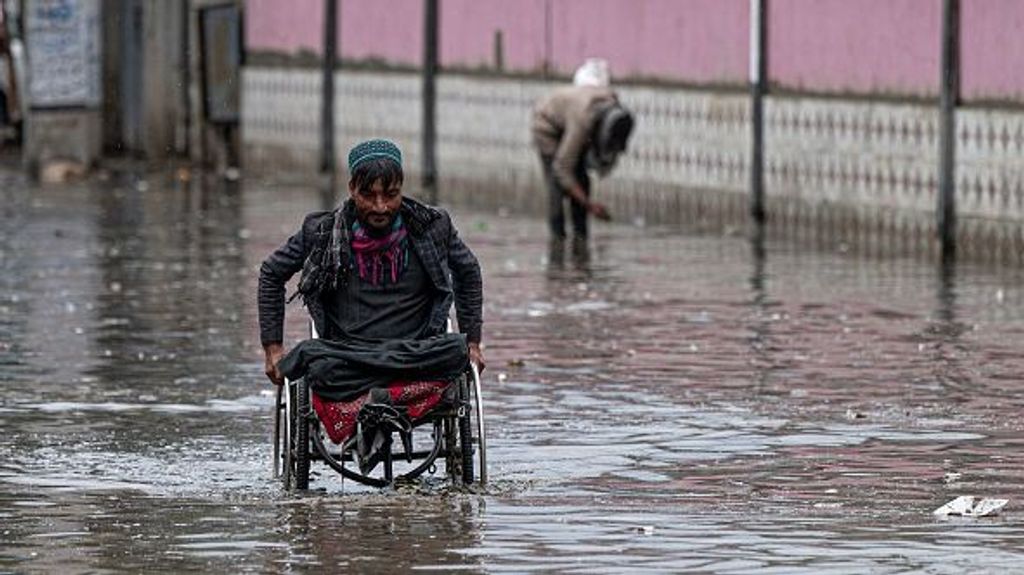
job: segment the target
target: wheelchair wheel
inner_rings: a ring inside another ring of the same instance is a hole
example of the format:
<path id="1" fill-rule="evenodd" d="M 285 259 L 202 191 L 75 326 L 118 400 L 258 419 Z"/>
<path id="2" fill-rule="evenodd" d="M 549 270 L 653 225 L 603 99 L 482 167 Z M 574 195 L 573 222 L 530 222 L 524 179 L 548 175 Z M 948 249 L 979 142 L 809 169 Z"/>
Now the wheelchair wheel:
<path id="1" fill-rule="evenodd" d="M 275 477 L 279 475 L 286 490 L 298 489 L 303 490 L 308 489 L 310 464 L 310 442 L 308 414 L 310 410 L 309 387 L 301 380 L 297 382 L 286 382 L 279 390 L 276 411 L 274 451 L 274 469 Z"/>
<path id="2" fill-rule="evenodd" d="M 294 419 L 293 415 L 295 407 L 293 388 L 287 380 L 280 389 L 283 400 L 279 400 L 278 411 L 278 418 L 283 420 L 280 429 L 278 449 L 281 467 L 281 477 L 283 485 L 286 490 L 291 490 L 294 482 L 293 446 L 294 428 Z"/>
<path id="3" fill-rule="evenodd" d="M 283 390 L 284 386 L 277 386 L 276 398 L 272 414 L 274 422 L 272 444 L 273 451 L 272 456 L 272 475 L 276 479 L 282 476 L 282 463 L 283 453 L 287 448 L 287 443 L 284 437 L 286 430 L 286 425 L 283 421 L 286 411 L 285 404 L 283 398 Z"/>
<path id="4" fill-rule="evenodd" d="M 461 479 L 464 484 L 471 484 L 474 480 L 474 454 L 472 424 L 472 414 L 468 400 L 471 396 L 468 378 L 464 378 L 461 382 L 461 396 L 466 399 L 462 403 L 462 407 L 458 410 L 457 419 L 459 442 L 458 454 L 461 466 Z"/>
<path id="5" fill-rule="evenodd" d="M 470 374 L 472 378 L 469 382 L 473 421 L 475 429 L 476 433 L 476 452 L 479 465 L 478 470 L 480 483 L 486 485 L 488 480 L 487 457 L 487 444 L 481 381 L 478 369 L 475 364 L 471 364 Z M 472 451 L 467 455 L 472 460 Z"/>
<path id="6" fill-rule="evenodd" d="M 307 490 L 309 486 L 310 464 L 310 424 L 308 416 L 311 410 L 310 393 L 309 386 L 303 379 L 295 383 L 296 394 L 295 411 L 293 416 L 294 426 L 294 442 L 293 449 L 294 471 L 294 487 L 298 490 Z"/>
<path id="7" fill-rule="evenodd" d="M 484 433 L 482 400 L 480 390 L 479 373 L 474 368 L 458 381 L 457 408 L 446 423 L 447 432 L 445 437 L 447 472 L 452 479 L 466 485 L 476 482 L 485 483 L 487 479 L 486 460 L 486 441 Z"/>

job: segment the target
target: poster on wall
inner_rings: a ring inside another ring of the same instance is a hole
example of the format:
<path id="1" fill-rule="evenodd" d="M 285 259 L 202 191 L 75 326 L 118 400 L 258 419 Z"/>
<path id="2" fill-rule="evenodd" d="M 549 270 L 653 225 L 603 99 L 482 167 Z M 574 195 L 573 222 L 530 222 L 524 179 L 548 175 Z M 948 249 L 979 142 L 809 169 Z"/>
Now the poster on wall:
<path id="1" fill-rule="evenodd" d="M 27 0 L 25 14 L 25 34 L 29 77 L 28 96 L 30 106 L 34 108 L 77 107 L 96 107 L 101 103 L 100 0 Z"/>

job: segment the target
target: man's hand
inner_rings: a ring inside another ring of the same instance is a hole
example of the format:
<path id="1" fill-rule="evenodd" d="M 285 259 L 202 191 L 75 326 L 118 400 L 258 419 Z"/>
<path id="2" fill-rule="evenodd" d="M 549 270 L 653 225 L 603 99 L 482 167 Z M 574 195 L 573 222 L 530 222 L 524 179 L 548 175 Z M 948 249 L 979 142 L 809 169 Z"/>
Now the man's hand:
<path id="1" fill-rule="evenodd" d="M 279 344 L 271 344 L 264 346 L 265 360 L 265 373 L 270 380 L 276 385 L 282 385 L 285 379 L 278 369 L 278 363 L 284 354 L 284 350 L 283 345 Z"/>
<path id="2" fill-rule="evenodd" d="M 481 348 L 479 342 L 472 342 L 468 344 L 470 361 L 476 365 L 480 373 L 482 373 L 486 366 Z"/>
<path id="3" fill-rule="evenodd" d="M 602 203 L 590 201 L 585 191 L 578 184 L 566 190 L 566 194 L 575 202 L 584 208 L 595 217 L 604 221 L 610 221 L 611 217 L 607 208 Z"/>
<path id="4" fill-rule="evenodd" d="M 591 214 L 593 214 L 595 217 L 604 221 L 610 221 L 611 219 L 610 213 L 609 213 L 607 208 L 603 204 L 596 202 L 590 202 L 587 207 Z"/>

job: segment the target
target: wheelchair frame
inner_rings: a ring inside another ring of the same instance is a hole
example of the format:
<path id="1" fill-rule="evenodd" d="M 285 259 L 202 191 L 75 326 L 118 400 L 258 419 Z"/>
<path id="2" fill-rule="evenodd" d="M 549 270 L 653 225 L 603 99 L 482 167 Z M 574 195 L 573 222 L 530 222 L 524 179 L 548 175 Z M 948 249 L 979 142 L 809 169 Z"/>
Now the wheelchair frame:
<path id="1" fill-rule="evenodd" d="M 309 487 L 310 463 L 320 461 L 344 477 L 372 487 L 388 487 L 398 480 L 412 480 L 435 468 L 436 459 L 443 457 L 447 474 L 454 484 L 472 484 L 478 472 L 480 484 L 487 484 L 486 440 L 483 403 L 479 372 L 475 364 L 470 364 L 470 369 L 450 384 L 455 387 L 446 391 L 446 402 L 416 422 L 413 427 L 413 434 L 430 424 L 434 443 L 430 449 L 412 452 L 412 462 L 419 462 L 411 471 L 395 476 L 394 461 L 405 458 L 404 452 L 393 452 L 393 433 L 389 434 L 382 450 L 383 458 L 378 467 L 380 475 L 360 473 L 353 455 L 355 435 L 339 446 L 330 441 L 312 406 L 309 386 L 304 380 L 290 381 L 279 387 L 274 408 L 273 471 L 275 477 L 280 477 L 288 490 L 305 490 Z"/>

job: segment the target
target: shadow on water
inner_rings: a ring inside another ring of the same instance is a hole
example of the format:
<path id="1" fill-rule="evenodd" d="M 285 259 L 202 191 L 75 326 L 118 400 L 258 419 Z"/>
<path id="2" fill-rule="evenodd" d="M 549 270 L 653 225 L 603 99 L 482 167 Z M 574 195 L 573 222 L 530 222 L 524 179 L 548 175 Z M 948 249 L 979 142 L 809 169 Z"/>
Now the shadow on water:
<path id="1" fill-rule="evenodd" d="M 333 207 L 338 195 L 320 189 L 251 181 L 235 186 L 199 177 L 117 175 L 109 181 L 61 188 L 33 186 L 4 174 L 0 259 L 0 520 L 0 570 L 86 572 L 467 569 L 471 571 L 823 571 L 864 572 L 997 570 L 1021 564 L 1018 501 L 1024 500 L 1024 431 L 1019 420 L 1024 277 L 1017 271 L 834 254 L 749 238 L 689 234 L 661 228 L 599 226 L 589 243 L 548 242 L 544 222 L 455 209 L 460 234 L 478 255 L 485 272 L 490 489 L 469 494 L 427 484 L 414 491 L 375 492 L 317 476 L 319 491 L 301 498 L 284 493 L 269 475 L 271 390 L 261 372 L 254 298 L 258 265 L 313 210 Z M 1003 518 L 977 522 L 935 521 L 930 510 L 961 493 L 1011 498 Z M 291 343 L 303 337 L 306 325 L 301 307 L 290 306 L 285 334 Z"/>

